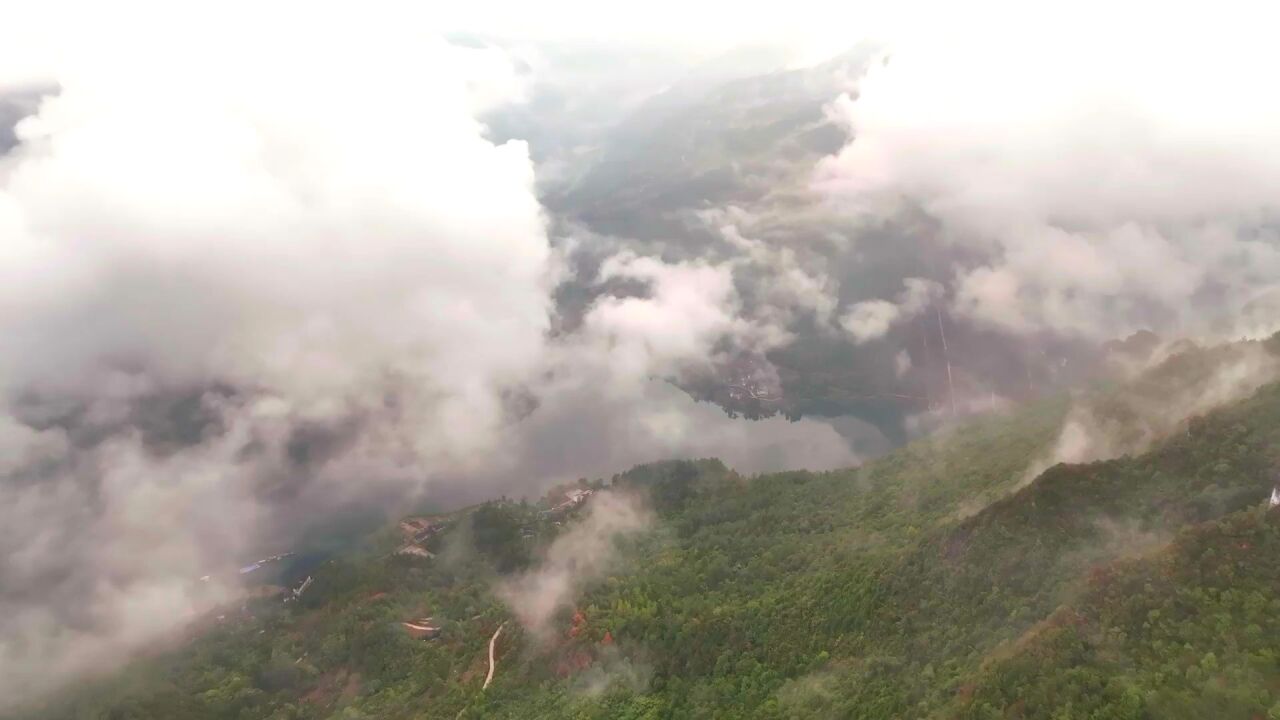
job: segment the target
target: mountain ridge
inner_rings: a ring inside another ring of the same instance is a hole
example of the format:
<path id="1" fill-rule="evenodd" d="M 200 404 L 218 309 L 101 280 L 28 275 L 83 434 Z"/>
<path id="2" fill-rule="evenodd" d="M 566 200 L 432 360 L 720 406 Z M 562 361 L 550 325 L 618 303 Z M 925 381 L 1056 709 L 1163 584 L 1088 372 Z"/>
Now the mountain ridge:
<path id="1" fill-rule="evenodd" d="M 316 569 L 314 587 L 292 605 L 256 600 L 186 647 L 134 665 L 124 677 L 100 681 L 29 716 L 89 718 L 666 717 L 1060 717 L 1044 698 L 1068 690 L 1095 717 L 1167 717 L 1169 705 L 1212 678 L 1230 717 L 1267 716 L 1280 693 L 1258 668 L 1274 643 L 1242 624 L 1252 644 L 1225 646 L 1207 641 L 1195 615 L 1181 617 L 1200 668 L 1156 653 L 1155 640 L 1098 640 L 1094 629 L 1127 607 L 1110 587 L 1128 587 L 1177 558 L 1173 572 L 1188 592 L 1220 581 L 1185 568 L 1188 548 L 1236 533 L 1258 550 L 1233 559 L 1251 586 L 1240 595 L 1256 606 L 1257 588 L 1274 575 L 1277 514 L 1263 512 L 1280 446 L 1280 383 L 1270 382 L 1247 396 L 1165 428 L 1148 450 L 1095 462 L 1055 464 L 1027 481 L 1027 467 L 1054 448 L 1072 403 L 1060 396 L 924 438 L 859 468 L 818 473 L 796 471 L 745 478 L 715 460 L 657 462 L 581 487 L 615 497 L 637 497 L 652 516 L 639 534 L 592 536 L 578 545 L 611 549 L 600 573 L 574 580 L 538 629 L 511 623 L 513 608 L 500 590 L 509 579 L 586 566 L 588 554 L 556 565 L 564 540 L 596 522 L 599 497 L 565 509 L 504 499 L 453 515 L 452 527 L 427 541 L 434 558 L 385 554 L 401 541 L 390 527 Z M 1234 351 L 1187 347 L 1188 355 L 1126 382 L 1138 398 L 1213 373 Z M 412 640 L 397 623 L 430 615 L 443 627 L 438 640 Z M 1128 673 L 1114 685 L 1093 681 L 1118 662 L 1106 653 L 1124 648 Z M 502 624 L 493 685 L 482 691 L 490 640 Z M 1224 671 L 1214 676 L 1203 665 L 1208 652 Z M 1134 602 L 1157 603 L 1159 593 L 1142 591 Z M 1125 408 L 1124 391 L 1099 390 Z M 974 513 L 964 507 L 975 498 L 986 498 Z"/>

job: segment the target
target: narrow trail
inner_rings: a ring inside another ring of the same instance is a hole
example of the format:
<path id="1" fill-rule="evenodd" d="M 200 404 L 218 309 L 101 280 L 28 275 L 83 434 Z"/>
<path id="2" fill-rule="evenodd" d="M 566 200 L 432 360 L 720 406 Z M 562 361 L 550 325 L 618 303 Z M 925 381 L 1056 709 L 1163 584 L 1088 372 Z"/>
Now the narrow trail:
<path id="1" fill-rule="evenodd" d="M 936 303 L 934 307 L 936 312 L 940 337 L 942 346 L 943 356 L 946 368 L 948 388 L 950 399 L 951 413 L 953 417 L 956 415 L 956 408 L 951 364 L 949 358 L 941 309 Z"/>
<path id="2" fill-rule="evenodd" d="M 488 688 L 493 678 L 496 669 L 495 658 L 495 648 L 496 642 L 505 625 L 505 622 L 500 625 L 491 638 L 489 645 L 489 667 L 487 676 L 483 685 L 482 690 Z"/>

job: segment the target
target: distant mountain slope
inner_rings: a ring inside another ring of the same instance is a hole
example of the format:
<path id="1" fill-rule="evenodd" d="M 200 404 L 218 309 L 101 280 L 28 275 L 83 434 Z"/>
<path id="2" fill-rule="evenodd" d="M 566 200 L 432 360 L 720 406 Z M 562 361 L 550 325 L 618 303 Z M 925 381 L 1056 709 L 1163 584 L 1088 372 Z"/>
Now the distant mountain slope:
<path id="1" fill-rule="evenodd" d="M 1008 717 L 1051 718 L 1060 716 L 1134 718 L 1280 717 L 1280 656 L 1276 637 L 1280 637 L 1280 561 L 1280 512 L 1250 508 L 1182 532 L 1168 549 L 1152 555 L 1098 567 L 1089 574 L 1087 595 L 1074 605 L 1061 608 L 1016 643 L 1008 656 L 993 660 L 960 689 L 946 716 L 964 718 Z"/>
<path id="2" fill-rule="evenodd" d="M 855 49 L 813 67 L 772 72 L 715 83 L 681 83 L 645 102 L 602 138 L 598 150 L 588 158 L 580 177 L 566 187 L 556 189 L 544 199 L 548 207 L 587 224 L 598 231 L 650 240 L 669 231 L 667 214 L 733 202 L 742 203 L 756 200 L 775 189 L 807 184 L 805 177 L 820 158 L 838 151 L 847 140 L 846 130 L 828 118 L 824 109 L 864 71 L 873 54 L 866 48 Z"/>
<path id="3" fill-rule="evenodd" d="M 1061 397 L 971 423 L 908 445 L 860 469 L 743 478 L 716 461 L 678 461 L 641 467 L 538 505 L 505 501 L 412 523 L 426 553 L 397 554 L 407 531 L 393 526 L 367 539 L 363 547 L 316 568 L 314 584 L 294 603 L 262 598 L 228 609 L 185 648 L 165 650 L 30 713 L 47 718 L 760 718 L 1038 717 L 1161 718 L 1199 709 L 1186 717 L 1264 718 L 1280 701 L 1275 637 L 1278 515 L 1262 511 L 1280 455 L 1280 383 L 1182 423 L 1171 417 L 1143 439 L 1148 451 L 1099 462 L 1054 466 L 1031 479 L 1026 474 L 1060 445 L 1063 419 L 1076 414 Z M 1116 422 L 1148 424 L 1149 400 L 1194 385 L 1250 350 L 1189 349 L 1128 382 L 1085 399 Z M 647 527 L 615 541 L 588 534 L 603 499 L 639 494 L 655 516 Z M 571 578 L 567 593 L 526 629 L 532 609 L 505 589 L 527 569 L 542 580 Z M 493 684 L 484 689 L 490 642 L 499 628 Z M 440 628 L 438 634 L 406 631 L 406 622 Z M 579 543 L 565 562 L 565 541 Z"/>
<path id="4" fill-rule="evenodd" d="M 1114 560 L 1158 551 L 1178 530 L 1246 509 L 1259 507 L 1269 493 L 1280 444 L 1280 386 L 1269 385 L 1247 401 L 1194 421 L 1185 433 L 1174 436 L 1146 455 L 1094 464 L 1052 467 L 1027 487 L 969 519 L 929 538 L 878 573 L 874 595 L 853 613 L 846 630 L 861 637 L 859 653 L 873 651 L 895 660 L 886 665 L 851 669 L 843 681 L 842 713 L 866 703 L 892 709 L 893 714 L 917 715 L 948 701 L 959 689 L 963 674 L 981 663 L 1003 643 L 1011 642 L 1085 590 L 1090 574 Z"/>

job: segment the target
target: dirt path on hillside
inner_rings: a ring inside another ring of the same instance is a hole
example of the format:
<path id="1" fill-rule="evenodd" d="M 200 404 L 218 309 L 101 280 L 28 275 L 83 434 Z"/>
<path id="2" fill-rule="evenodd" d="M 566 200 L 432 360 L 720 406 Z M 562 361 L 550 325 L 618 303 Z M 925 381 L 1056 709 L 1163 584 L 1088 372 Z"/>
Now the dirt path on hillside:
<path id="1" fill-rule="evenodd" d="M 489 645 L 489 667 L 487 676 L 482 688 L 482 690 L 488 688 L 494 676 L 496 667 L 495 660 L 495 648 L 496 642 L 505 625 L 505 621 L 497 629 L 491 639 Z"/>

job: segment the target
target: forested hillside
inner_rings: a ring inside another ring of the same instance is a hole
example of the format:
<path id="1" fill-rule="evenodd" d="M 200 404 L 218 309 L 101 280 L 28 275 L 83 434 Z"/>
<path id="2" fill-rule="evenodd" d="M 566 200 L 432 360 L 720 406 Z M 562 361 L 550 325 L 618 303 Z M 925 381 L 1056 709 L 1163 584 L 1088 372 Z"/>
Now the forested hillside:
<path id="1" fill-rule="evenodd" d="M 1185 421 L 1156 416 L 1154 400 L 1206 382 L 1235 351 L 1188 349 L 1133 381 L 1096 390 L 1092 397 L 1050 399 L 1005 415 L 992 415 L 920 440 L 856 470 L 741 477 L 714 459 L 645 465 L 607 480 L 559 489 L 540 504 L 503 500 L 421 521 L 435 529 L 415 553 L 396 553 L 406 542 L 402 528 L 390 527 L 316 569 L 313 584 L 294 603 L 260 597 L 206 620 L 194 639 L 137 661 L 123 676 L 102 679 L 29 711 L 29 717 L 242 719 L 365 718 L 1280 718 L 1280 512 L 1265 509 L 1280 454 L 1280 382 Z M 1105 461 L 1054 465 L 1036 476 L 1027 474 L 1058 448 L 1063 421 L 1084 405 L 1114 428 L 1144 426 L 1123 446 L 1147 449 Z M 581 535 L 609 552 L 569 547 L 580 532 L 598 525 L 611 498 L 640 498 L 626 534 Z M 513 579 L 568 577 L 570 590 L 538 616 Z M 414 637 L 402 623 L 428 617 L 439 632 Z M 485 690 L 491 640 L 497 669 Z"/>

